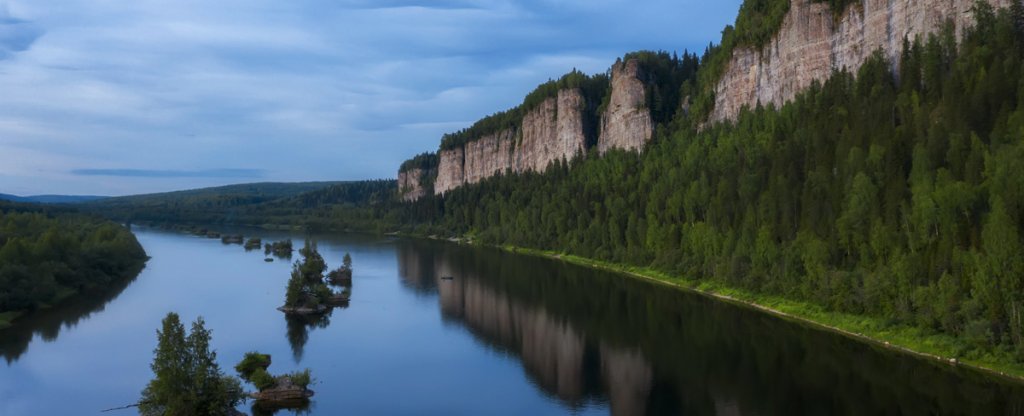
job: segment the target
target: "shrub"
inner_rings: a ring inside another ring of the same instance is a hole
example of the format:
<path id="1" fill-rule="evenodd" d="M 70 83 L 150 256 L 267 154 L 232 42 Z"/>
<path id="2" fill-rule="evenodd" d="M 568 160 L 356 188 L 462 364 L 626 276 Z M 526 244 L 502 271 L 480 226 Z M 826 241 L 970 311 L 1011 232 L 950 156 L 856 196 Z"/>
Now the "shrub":
<path id="1" fill-rule="evenodd" d="M 307 369 L 300 371 L 295 372 L 289 375 L 292 383 L 305 389 L 312 381 L 311 374 L 311 370 L 307 368 Z"/>
<path id="2" fill-rule="evenodd" d="M 275 385 L 276 381 L 274 377 L 269 374 L 264 368 L 258 368 L 253 371 L 250 377 L 250 381 L 255 385 L 257 389 L 261 391 L 265 389 L 269 388 Z"/>
<path id="3" fill-rule="evenodd" d="M 271 356 L 266 354 L 262 354 L 256 351 L 246 352 L 243 358 L 235 367 L 235 369 L 241 378 L 247 381 L 252 381 L 251 378 L 253 374 L 257 369 L 261 369 L 265 370 L 271 363 Z"/>

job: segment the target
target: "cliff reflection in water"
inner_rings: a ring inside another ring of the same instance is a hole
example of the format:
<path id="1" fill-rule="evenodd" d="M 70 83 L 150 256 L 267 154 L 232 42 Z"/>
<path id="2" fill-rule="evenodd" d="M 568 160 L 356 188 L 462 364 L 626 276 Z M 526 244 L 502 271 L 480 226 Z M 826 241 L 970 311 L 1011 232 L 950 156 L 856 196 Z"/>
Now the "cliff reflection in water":
<path id="1" fill-rule="evenodd" d="M 897 354 L 752 311 L 658 285 L 544 259 L 519 256 L 498 251 L 427 242 L 400 241 L 397 248 L 399 272 L 405 285 L 423 296 L 437 293 L 443 317 L 468 329 L 478 340 L 494 349 L 518 357 L 527 375 L 544 391 L 572 407 L 605 402 L 613 415 L 662 414 L 1003 414 L 1024 411 L 1024 390 L 1022 386 Z"/>

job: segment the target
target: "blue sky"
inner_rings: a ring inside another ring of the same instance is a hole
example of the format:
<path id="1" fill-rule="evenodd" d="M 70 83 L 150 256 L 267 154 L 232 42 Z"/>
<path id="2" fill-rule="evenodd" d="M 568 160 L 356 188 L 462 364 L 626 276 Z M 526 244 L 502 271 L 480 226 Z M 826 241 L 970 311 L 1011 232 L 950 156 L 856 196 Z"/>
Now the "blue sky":
<path id="1" fill-rule="evenodd" d="M 615 58 L 633 50 L 702 51 L 735 16 L 741 0 L 567 1 L 397 0 L 0 0 L 0 193 L 122 195 L 260 181 L 352 180 L 395 177 L 398 164 L 415 154 L 436 149 L 441 134 L 466 127 L 482 116 L 514 106 L 536 85 L 576 68 L 588 73 L 605 72 Z"/>

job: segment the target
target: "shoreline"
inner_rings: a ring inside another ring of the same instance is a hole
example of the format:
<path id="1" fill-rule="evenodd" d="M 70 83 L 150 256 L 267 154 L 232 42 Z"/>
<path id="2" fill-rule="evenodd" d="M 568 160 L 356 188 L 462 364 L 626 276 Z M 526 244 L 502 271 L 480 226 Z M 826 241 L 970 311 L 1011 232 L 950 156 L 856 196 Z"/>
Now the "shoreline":
<path id="1" fill-rule="evenodd" d="M 1024 363 L 1016 363 L 999 356 L 988 355 L 986 359 L 966 358 L 960 357 L 950 336 L 936 333 L 930 334 L 921 334 L 922 329 L 905 325 L 888 325 L 881 322 L 880 318 L 867 315 L 858 315 L 827 311 L 814 304 L 786 299 L 778 296 L 757 294 L 726 286 L 719 282 L 692 280 L 647 268 L 613 263 L 562 253 L 505 245 L 493 245 L 478 243 L 469 238 L 446 238 L 436 235 L 425 235 L 396 231 L 392 232 L 368 232 L 362 233 L 391 237 L 423 239 L 479 247 L 489 247 L 513 253 L 541 257 L 599 270 L 614 272 L 633 278 L 651 282 L 764 313 L 782 319 L 818 330 L 826 331 L 888 351 L 904 354 L 949 368 L 975 371 L 983 375 L 1002 379 L 1010 383 L 1024 384 Z M 280 224 L 264 224 L 255 228 L 278 231 L 297 227 Z M 349 233 L 353 231 L 326 231 Z"/>
<path id="2" fill-rule="evenodd" d="M 813 305 L 804 303 L 756 294 L 722 286 L 716 282 L 699 282 L 648 269 L 605 262 L 572 255 L 512 246 L 489 246 L 508 252 L 546 258 L 580 266 L 622 274 L 629 277 L 659 284 L 737 306 L 744 307 L 795 323 L 805 325 L 817 330 L 826 331 L 893 352 L 900 353 L 947 367 L 971 370 L 987 376 L 999 378 L 1012 383 L 1024 384 L 1024 364 L 984 361 L 956 357 L 941 346 L 941 335 L 924 336 L 908 333 L 919 329 L 911 327 L 891 327 L 889 331 L 873 331 L 866 328 L 853 328 L 840 322 L 828 322 L 824 319 L 816 318 L 813 314 L 800 312 Z M 864 315 L 852 315 L 833 312 L 818 311 L 823 315 L 837 321 L 853 319 L 867 325 L 878 324 L 878 318 Z M 935 346 L 929 351 L 905 345 L 907 337 Z M 480 244 L 464 243 L 469 245 L 484 246 Z"/>

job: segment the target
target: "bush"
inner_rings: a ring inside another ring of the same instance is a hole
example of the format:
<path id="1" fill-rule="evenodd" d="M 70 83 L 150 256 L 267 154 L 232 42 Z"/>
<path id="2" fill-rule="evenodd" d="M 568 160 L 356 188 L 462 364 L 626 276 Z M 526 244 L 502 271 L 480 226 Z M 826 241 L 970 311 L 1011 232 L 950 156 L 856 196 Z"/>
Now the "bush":
<path id="1" fill-rule="evenodd" d="M 305 389 L 312 381 L 311 374 L 311 370 L 307 368 L 306 370 L 300 371 L 295 372 L 289 375 L 292 383 Z"/>
<path id="2" fill-rule="evenodd" d="M 266 370 L 271 363 L 271 355 L 263 354 L 255 351 L 245 353 L 244 357 L 235 367 L 235 369 L 241 378 L 247 381 L 252 381 L 251 378 L 254 372 L 258 369 Z"/>
<path id="3" fill-rule="evenodd" d="M 258 390 L 262 391 L 275 385 L 276 381 L 274 377 L 269 374 L 264 368 L 258 368 L 253 371 L 250 377 L 250 382 L 254 384 Z"/>

